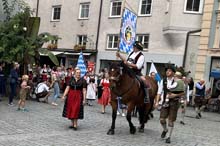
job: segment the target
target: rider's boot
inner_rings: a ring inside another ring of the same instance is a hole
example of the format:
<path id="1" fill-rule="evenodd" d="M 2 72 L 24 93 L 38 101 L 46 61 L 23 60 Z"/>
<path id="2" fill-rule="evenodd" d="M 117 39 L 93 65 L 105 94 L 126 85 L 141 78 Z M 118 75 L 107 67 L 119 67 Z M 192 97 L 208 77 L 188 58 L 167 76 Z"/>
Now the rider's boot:
<path id="1" fill-rule="evenodd" d="M 144 99 L 144 103 L 149 103 L 150 102 L 149 95 L 149 91 L 147 87 L 144 87 L 145 96 Z"/>

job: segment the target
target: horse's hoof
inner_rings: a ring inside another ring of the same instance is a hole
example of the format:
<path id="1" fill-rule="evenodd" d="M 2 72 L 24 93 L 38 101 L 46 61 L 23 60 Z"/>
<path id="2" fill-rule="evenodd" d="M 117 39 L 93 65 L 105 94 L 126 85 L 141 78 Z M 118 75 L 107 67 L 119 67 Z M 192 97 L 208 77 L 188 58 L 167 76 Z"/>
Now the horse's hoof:
<path id="1" fill-rule="evenodd" d="M 131 134 L 135 134 L 136 132 L 136 128 L 134 127 L 132 128 L 130 128 L 130 132 Z"/>
<path id="2" fill-rule="evenodd" d="M 107 135 L 114 135 L 114 130 L 113 129 L 109 129 L 109 132 L 108 130 Z"/>

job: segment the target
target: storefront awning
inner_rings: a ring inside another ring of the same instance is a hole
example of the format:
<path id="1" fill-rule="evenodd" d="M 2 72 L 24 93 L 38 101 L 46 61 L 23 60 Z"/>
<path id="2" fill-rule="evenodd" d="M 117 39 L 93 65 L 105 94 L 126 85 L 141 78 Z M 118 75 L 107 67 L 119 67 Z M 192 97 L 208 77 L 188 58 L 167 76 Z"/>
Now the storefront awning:
<path id="1" fill-rule="evenodd" d="M 64 52 L 64 55 L 80 55 L 80 53 L 74 53 L 68 52 Z M 84 56 L 88 56 L 92 54 L 90 53 L 83 53 Z"/>
<path id="2" fill-rule="evenodd" d="M 49 51 L 55 55 L 63 54 L 65 52 L 55 51 Z M 40 53 L 41 56 L 49 56 L 46 54 Z"/>
<path id="3" fill-rule="evenodd" d="M 217 70 L 213 71 L 212 69 L 210 76 L 216 78 L 220 78 L 220 70 Z"/>

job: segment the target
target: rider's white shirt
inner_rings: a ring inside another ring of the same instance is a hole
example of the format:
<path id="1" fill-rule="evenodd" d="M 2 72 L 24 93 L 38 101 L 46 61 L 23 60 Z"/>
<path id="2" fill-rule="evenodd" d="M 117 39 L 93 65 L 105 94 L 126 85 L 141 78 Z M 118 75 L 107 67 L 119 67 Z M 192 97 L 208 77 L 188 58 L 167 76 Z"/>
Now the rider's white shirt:
<path id="1" fill-rule="evenodd" d="M 142 55 L 138 58 L 136 65 L 138 69 L 141 69 L 144 66 L 144 61 L 145 61 L 144 55 Z M 140 53 L 140 51 L 137 52 L 133 52 L 133 54 L 129 58 L 132 58 L 134 61 L 136 56 Z M 131 62 L 128 61 L 130 64 Z M 129 56 L 130 54 L 128 55 Z M 128 58 L 127 59 L 128 59 Z"/>

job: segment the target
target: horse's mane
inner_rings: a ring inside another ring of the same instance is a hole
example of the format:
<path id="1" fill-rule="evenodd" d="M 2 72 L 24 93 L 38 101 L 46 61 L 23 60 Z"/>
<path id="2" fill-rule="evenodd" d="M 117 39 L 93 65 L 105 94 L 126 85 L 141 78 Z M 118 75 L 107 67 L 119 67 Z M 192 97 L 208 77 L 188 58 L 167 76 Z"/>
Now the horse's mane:
<path id="1" fill-rule="evenodd" d="M 131 78 L 135 77 L 135 72 L 130 68 L 126 65 L 125 65 L 123 61 L 119 62 L 113 62 L 110 66 L 110 68 L 114 68 L 115 69 L 120 70 L 120 67 L 124 68 L 122 69 L 123 73 L 124 74 L 128 74 Z"/>

